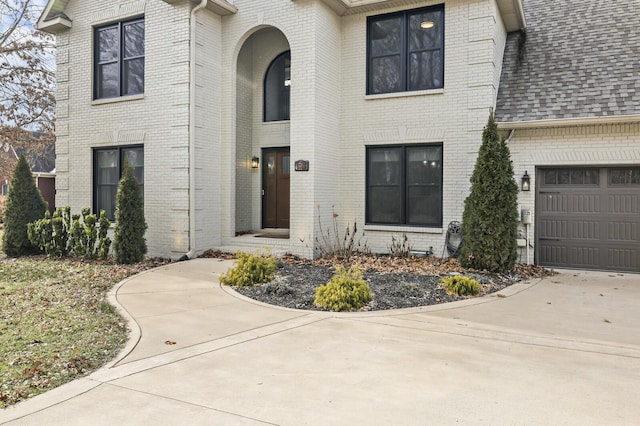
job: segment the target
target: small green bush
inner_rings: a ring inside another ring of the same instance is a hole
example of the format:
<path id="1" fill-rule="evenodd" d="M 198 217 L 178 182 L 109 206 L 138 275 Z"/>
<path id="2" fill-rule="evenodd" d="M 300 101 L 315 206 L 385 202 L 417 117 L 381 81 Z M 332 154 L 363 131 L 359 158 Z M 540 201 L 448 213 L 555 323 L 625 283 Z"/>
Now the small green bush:
<path id="1" fill-rule="evenodd" d="M 333 311 L 350 311 L 357 310 L 361 308 L 372 300 L 372 296 L 370 288 L 366 282 L 362 279 L 362 273 L 358 267 L 353 266 L 347 270 L 341 266 L 336 266 L 336 273 L 327 284 L 316 287 L 314 304 L 319 307 L 329 309 Z"/>
<path id="2" fill-rule="evenodd" d="M 103 259 L 108 256 L 111 241 L 107 234 L 111 223 L 106 217 L 106 213 L 102 209 L 98 223 L 95 214 L 90 214 L 90 208 L 84 208 L 81 216 L 77 214 L 71 215 L 71 208 L 68 206 L 63 209 L 59 207 L 54 213 L 52 217 L 47 211 L 44 218 L 28 224 L 27 232 L 29 241 L 50 257 L 64 257 L 70 255 L 77 257 L 95 258 L 97 256 Z M 99 223 L 99 229 L 95 226 Z"/>
<path id="3" fill-rule="evenodd" d="M 476 295 L 480 293 L 482 289 L 482 287 L 477 280 L 474 279 L 467 276 L 451 276 L 442 279 L 442 283 L 448 295 L 456 295 L 461 296 L 472 295 Z"/>
<path id="4" fill-rule="evenodd" d="M 221 276 L 220 280 L 223 285 L 238 286 L 252 286 L 270 281 L 274 278 L 277 267 L 277 262 L 276 258 L 270 255 L 268 251 L 261 252 L 258 250 L 253 254 L 240 251 L 236 253 L 236 265 L 226 273 Z"/>

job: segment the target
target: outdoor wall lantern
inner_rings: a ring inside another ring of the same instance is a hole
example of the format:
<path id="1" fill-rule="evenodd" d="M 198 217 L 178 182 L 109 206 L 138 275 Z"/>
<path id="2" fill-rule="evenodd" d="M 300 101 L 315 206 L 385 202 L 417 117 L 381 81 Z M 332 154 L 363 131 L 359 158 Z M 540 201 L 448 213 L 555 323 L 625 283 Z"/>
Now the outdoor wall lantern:
<path id="1" fill-rule="evenodd" d="M 259 158 L 254 156 L 251 160 L 251 167 L 254 168 L 254 169 L 259 167 L 260 160 L 259 159 Z"/>
<path id="2" fill-rule="evenodd" d="M 530 176 L 529 176 L 527 171 L 525 171 L 525 172 L 521 179 L 521 190 L 524 191 L 530 191 Z"/>

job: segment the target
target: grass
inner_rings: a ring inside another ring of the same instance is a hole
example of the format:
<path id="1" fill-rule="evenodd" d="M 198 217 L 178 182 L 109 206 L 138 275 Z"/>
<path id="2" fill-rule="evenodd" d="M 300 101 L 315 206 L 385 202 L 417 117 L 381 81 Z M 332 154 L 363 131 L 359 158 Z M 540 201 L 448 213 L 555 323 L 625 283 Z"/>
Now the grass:
<path id="1" fill-rule="evenodd" d="M 85 261 L 72 259 L 52 260 L 43 256 L 9 259 L 0 252 L 0 407 L 11 405 L 92 372 L 113 358 L 126 343 L 128 332 L 125 321 L 110 304 L 105 301 L 105 294 L 120 280 L 155 265 L 151 262 L 132 265 L 117 265 L 112 262 Z"/>

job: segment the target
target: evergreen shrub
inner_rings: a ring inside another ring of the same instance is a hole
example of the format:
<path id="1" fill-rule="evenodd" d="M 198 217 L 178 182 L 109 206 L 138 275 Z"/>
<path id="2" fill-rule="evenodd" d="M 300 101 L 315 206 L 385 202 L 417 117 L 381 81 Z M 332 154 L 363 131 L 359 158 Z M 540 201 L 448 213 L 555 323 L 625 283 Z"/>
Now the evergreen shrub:
<path id="1" fill-rule="evenodd" d="M 518 186 L 514 179 L 513 167 L 508 146 L 500 135 L 492 112 L 482 134 L 482 143 L 471 179 L 471 192 L 465 201 L 462 224 L 463 244 L 461 251 L 460 262 L 463 267 L 506 273 L 512 269 L 517 258 L 517 245 L 516 241 L 518 216 L 517 207 Z"/>
<path id="2" fill-rule="evenodd" d="M 143 198 L 140 192 L 138 183 L 133 173 L 133 168 L 125 160 L 122 176 L 119 182 L 116 198 L 116 205 L 114 239 L 113 245 L 117 262 L 123 264 L 130 264 L 142 261 L 147 251 L 146 241 L 144 235 L 146 231 L 147 227 L 144 216 Z"/>
<path id="3" fill-rule="evenodd" d="M 362 278 L 362 273 L 357 266 L 352 266 L 347 270 L 341 266 L 336 266 L 336 273 L 327 284 L 316 287 L 314 303 L 316 306 L 334 311 L 351 311 L 360 309 L 372 300 L 372 295 L 369 285 Z"/>
<path id="4" fill-rule="evenodd" d="M 270 255 L 268 251 L 261 252 L 258 250 L 253 254 L 240 251 L 235 253 L 236 258 L 235 265 L 226 273 L 221 276 L 220 280 L 223 285 L 236 286 L 252 286 L 268 282 L 274 278 L 277 267 L 277 262 L 276 258 Z"/>
<path id="5" fill-rule="evenodd" d="M 21 155 L 16 166 L 11 183 L 4 213 L 4 232 L 2 240 L 4 253 L 10 257 L 18 257 L 24 255 L 35 254 L 39 252 L 37 246 L 30 242 L 27 233 L 28 224 L 44 217 L 46 209 L 46 203 L 37 188 L 25 156 Z"/>
<path id="6" fill-rule="evenodd" d="M 82 211 L 82 216 L 77 214 L 71 215 L 71 208 L 68 206 L 63 209 L 59 207 L 52 216 L 47 211 L 44 218 L 28 224 L 28 237 L 31 242 L 50 257 L 63 257 L 70 255 L 77 257 L 95 258 L 97 256 L 103 259 L 108 256 L 111 240 L 107 235 L 110 224 L 103 209 L 100 214 L 100 222 L 96 221 L 96 215 L 90 213 L 90 209 L 85 207 Z M 100 228 L 96 227 L 97 222 Z"/>
<path id="7" fill-rule="evenodd" d="M 457 296 L 476 295 L 482 291 L 482 287 L 477 280 L 474 279 L 467 276 L 452 276 L 441 279 L 441 281 L 448 295 L 459 295 Z"/>

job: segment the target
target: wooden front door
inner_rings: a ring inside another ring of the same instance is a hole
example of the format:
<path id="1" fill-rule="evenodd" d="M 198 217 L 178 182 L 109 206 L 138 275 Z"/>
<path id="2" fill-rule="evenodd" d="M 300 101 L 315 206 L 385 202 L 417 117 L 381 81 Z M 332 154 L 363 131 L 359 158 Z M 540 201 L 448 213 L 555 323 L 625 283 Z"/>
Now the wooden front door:
<path id="1" fill-rule="evenodd" d="M 287 148 L 274 148 L 264 149 L 262 157 L 263 189 L 263 205 L 262 224 L 263 228 L 289 228 L 290 192 L 290 154 L 288 146 Z"/>

